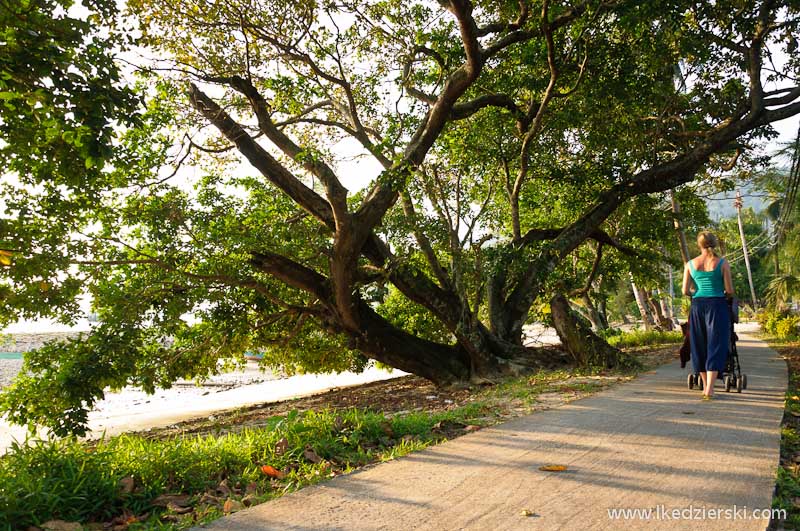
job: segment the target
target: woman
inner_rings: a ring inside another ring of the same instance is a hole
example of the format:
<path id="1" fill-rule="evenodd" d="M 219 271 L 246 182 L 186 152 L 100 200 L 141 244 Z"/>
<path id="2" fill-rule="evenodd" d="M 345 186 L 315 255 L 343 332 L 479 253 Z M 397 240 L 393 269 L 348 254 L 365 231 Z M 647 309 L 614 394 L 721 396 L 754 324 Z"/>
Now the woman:
<path id="1" fill-rule="evenodd" d="M 702 399 L 710 400 L 714 393 L 714 384 L 719 372 L 724 370 L 728 354 L 731 327 L 730 316 L 726 298 L 734 296 L 729 262 L 717 255 L 715 250 L 718 245 L 718 238 L 712 232 L 704 231 L 698 235 L 697 240 L 701 253 L 685 265 L 682 291 L 684 295 L 693 297 L 689 319 L 692 364 L 695 372 L 700 374 L 704 390 Z"/>

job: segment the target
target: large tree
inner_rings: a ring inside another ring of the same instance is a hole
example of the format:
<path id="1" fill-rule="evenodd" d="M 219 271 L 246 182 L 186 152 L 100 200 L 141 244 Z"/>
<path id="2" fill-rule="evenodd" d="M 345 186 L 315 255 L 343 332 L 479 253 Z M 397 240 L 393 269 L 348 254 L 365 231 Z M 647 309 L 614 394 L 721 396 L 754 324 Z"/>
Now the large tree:
<path id="1" fill-rule="evenodd" d="M 17 200 L 4 217 L 5 240 L 26 242 L 9 245 L 12 301 L 3 309 L 8 320 L 69 281 L 90 293 L 101 323 L 87 338 L 31 353 L 25 363 L 30 373 L 5 393 L 4 407 L 16 421 L 48 422 L 54 411 L 70 411 L 70 420 L 52 424 L 62 431 L 81 427 L 83 411 L 107 385 L 139 384 L 149 388 L 216 370 L 218 359 L 238 359 L 247 350 L 265 350 L 267 363 L 310 369 L 359 367 L 368 357 L 444 384 L 484 380 L 554 362 L 552 352 L 523 346 L 523 325 L 536 307 L 547 303 L 566 350 L 579 362 L 614 365 L 624 358 L 575 319 L 564 297 L 593 283 L 602 259 L 658 260 L 635 221 L 665 201 L 659 194 L 738 162 L 749 164 L 747 149 L 771 133 L 770 123 L 800 113 L 800 88 L 794 85 L 799 65 L 793 55 L 778 69 L 767 59 L 780 48 L 791 51 L 799 30 L 796 2 L 584 1 L 348 1 L 178 0 L 171 2 L 132 0 L 127 5 L 141 25 L 141 43 L 161 59 L 146 66 L 150 103 L 139 124 L 120 134 L 117 162 L 69 194 L 89 207 L 70 227 L 47 239 L 39 229 L 64 218 L 66 207 L 49 208 L 34 191 L 15 189 Z M 67 319 L 75 309 L 66 298 L 48 301 Z M 183 141 L 174 168 L 168 168 L 170 139 Z M 688 86 L 675 87 L 675 64 L 681 67 Z M 48 184 L 47 174 L 30 177 L 32 184 Z M 48 394 L 60 397 L 46 404 L 36 398 Z"/>

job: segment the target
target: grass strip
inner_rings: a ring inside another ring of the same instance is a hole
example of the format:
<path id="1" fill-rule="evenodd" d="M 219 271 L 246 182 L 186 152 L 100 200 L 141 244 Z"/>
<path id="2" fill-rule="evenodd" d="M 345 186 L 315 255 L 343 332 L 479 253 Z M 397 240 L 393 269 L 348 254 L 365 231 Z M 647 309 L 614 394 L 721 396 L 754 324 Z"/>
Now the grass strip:
<path id="1" fill-rule="evenodd" d="M 784 415 L 781 430 L 780 464 L 776 474 L 776 490 L 773 499 L 772 507 L 785 510 L 788 518 L 781 523 L 784 529 L 800 529 L 800 341 L 791 341 L 767 336 L 762 338 L 786 360 L 789 372 Z"/>

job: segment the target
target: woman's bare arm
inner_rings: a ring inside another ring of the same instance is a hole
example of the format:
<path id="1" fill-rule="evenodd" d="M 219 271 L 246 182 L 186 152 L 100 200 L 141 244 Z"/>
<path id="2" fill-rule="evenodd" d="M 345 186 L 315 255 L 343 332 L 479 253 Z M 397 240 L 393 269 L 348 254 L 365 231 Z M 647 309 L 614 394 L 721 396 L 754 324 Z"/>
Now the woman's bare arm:
<path id="1" fill-rule="evenodd" d="M 734 296 L 734 291 L 731 272 L 729 263 L 726 259 L 722 265 L 722 269 L 724 284 L 724 288 L 726 296 Z"/>
<path id="2" fill-rule="evenodd" d="M 683 295 L 690 296 L 691 294 L 690 290 L 693 282 L 691 278 L 690 270 L 689 268 L 689 264 L 687 263 L 684 268 L 684 273 L 683 277 L 682 290 Z"/>

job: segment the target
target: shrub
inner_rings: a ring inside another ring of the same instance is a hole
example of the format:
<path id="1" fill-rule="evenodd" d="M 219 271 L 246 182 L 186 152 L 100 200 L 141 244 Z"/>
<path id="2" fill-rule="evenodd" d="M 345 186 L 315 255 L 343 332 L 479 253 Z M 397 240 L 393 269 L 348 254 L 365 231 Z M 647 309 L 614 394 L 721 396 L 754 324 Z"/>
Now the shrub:
<path id="1" fill-rule="evenodd" d="M 764 332 L 771 335 L 784 339 L 790 337 L 795 337 L 797 334 L 797 328 L 800 317 L 793 315 L 787 311 L 780 311 L 773 309 L 766 309 L 756 314 L 756 319 Z"/>
<path id="2" fill-rule="evenodd" d="M 624 332 L 618 335 L 609 336 L 605 337 L 610 345 L 620 348 L 671 343 L 677 343 L 683 340 L 682 332 L 680 330 L 667 332 L 652 330 L 648 331 L 640 330 L 635 330 L 628 332 Z"/>
<path id="3" fill-rule="evenodd" d="M 800 324 L 800 316 L 796 316 L 792 315 L 778 319 L 775 325 L 775 335 L 780 339 L 792 339 L 798 337 L 798 327 Z"/>

